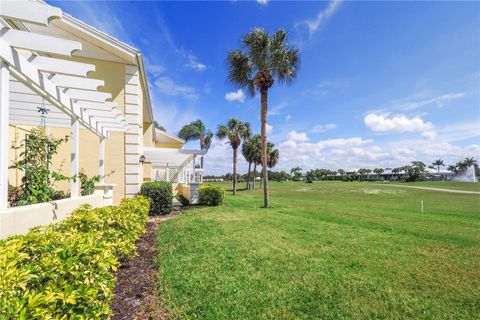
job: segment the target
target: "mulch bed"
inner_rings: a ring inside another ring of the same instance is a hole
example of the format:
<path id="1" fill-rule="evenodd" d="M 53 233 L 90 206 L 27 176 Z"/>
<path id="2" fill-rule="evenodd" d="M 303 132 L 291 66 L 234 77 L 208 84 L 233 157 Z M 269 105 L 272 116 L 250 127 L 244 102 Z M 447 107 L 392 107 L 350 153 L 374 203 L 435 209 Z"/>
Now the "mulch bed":
<path id="1" fill-rule="evenodd" d="M 114 315 L 112 319 L 117 320 L 125 320 L 168 319 L 162 307 L 158 294 L 158 269 L 155 262 L 157 255 L 157 249 L 156 245 L 157 237 L 157 229 L 162 222 L 181 213 L 180 211 L 175 211 L 168 215 L 152 217 L 148 221 L 145 234 L 138 240 L 137 245 L 138 255 L 126 262 L 122 264 L 115 274 L 117 281 L 115 289 L 115 297 L 111 305 Z"/>

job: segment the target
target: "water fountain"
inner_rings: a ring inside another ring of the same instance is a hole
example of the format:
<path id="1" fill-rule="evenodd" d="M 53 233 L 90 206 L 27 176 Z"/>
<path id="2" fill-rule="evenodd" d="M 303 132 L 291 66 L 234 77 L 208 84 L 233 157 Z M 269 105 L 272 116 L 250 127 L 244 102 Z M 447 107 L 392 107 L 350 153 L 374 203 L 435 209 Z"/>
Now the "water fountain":
<path id="1" fill-rule="evenodd" d="M 473 182 L 478 182 L 477 178 L 475 174 L 475 170 L 474 166 L 469 166 L 468 168 L 463 171 L 459 173 L 455 176 L 454 181 Z"/>

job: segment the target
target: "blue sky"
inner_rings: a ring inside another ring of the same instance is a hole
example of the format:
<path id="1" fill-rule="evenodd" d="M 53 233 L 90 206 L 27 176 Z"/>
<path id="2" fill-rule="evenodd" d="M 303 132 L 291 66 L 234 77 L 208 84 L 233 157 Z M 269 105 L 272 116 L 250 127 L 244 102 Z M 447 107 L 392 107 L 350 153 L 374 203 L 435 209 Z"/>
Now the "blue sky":
<path id="1" fill-rule="evenodd" d="M 320 167 L 326 168 L 393 167 L 418 159 L 430 164 L 436 157 L 452 163 L 468 156 L 480 157 L 480 2 L 346 2 L 334 1 L 312 2 L 249 1 L 203 2 L 49 2 L 53 5 L 139 49 L 144 53 L 156 118 L 169 132 L 176 133 L 182 125 L 201 117 L 212 130 L 232 116 L 251 122 L 254 131 L 259 132 L 259 98 L 248 98 L 227 83 L 225 60 L 228 50 L 238 48 L 240 37 L 254 27 L 261 27 L 271 32 L 281 27 L 288 31 L 291 44 L 300 49 L 302 65 L 297 79 L 291 87 L 275 85 L 269 96 L 269 138 L 280 150 L 280 162 L 276 169 L 287 169 L 299 165 L 305 169 Z M 206 160 L 207 173 L 221 174 L 231 170 L 231 150 L 224 143 L 214 142 Z M 240 160 L 240 171 L 245 170 L 246 163 Z"/>

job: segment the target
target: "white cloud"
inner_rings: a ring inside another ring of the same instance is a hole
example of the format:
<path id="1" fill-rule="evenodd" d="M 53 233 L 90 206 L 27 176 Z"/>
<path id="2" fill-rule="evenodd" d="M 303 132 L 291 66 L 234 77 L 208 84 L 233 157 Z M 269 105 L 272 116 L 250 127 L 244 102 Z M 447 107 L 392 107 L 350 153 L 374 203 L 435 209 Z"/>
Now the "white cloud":
<path id="1" fill-rule="evenodd" d="M 257 4 L 258 3 L 262 5 L 267 5 L 269 1 L 270 0 L 257 0 Z"/>
<path id="2" fill-rule="evenodd" d="M 433 131 L 426 131 L 422 133 L 422 136 L 426 139 L 431 141 L 435 140 L 436 136 L 437 138 L 437 134 L 436 132 L 432 130 Z"/>
<path id="3" fill-rule="evenodd" d="M 402 100 L 397 100 L 392 102 L 390 107 L 396 108 L 405 111 L 412 110 L 432 105 L 437 107 L 441 107 L 450 102 L 465 96 L 466 92 L 460 92 L 456 93 L 450 93 L 437 96 L 433 97 L 429 97 L 427 98 L 422 95 L 414 97 L 410 97 Z"/>
<path id="4" fill-rule="evenodd" d="M 316 133 L 320 133 L 325 132 L 329 130 L 335 129 L 338 126 L 335 124 L 332 123 L 328 124 L 319 124 L 315 126 L 312 130 L 312 132 Z"/>
<path id="5" fill-rule="evenodd" d="M 160 77 L 154 81 L 154 85 L 161 93 L 172 96 L 181 96 L 185 98 L 190 100 L 194 100 L 198 99 L 198 95 L 194 88 L 187 86 L 183 86 L 176 83 L 171 79 L 167 77 Z"/>
<path id="6" fill-rule="evenodd" d="M 426 122 L 418 116 L 417 117 L 409 118 L 404 115 L 397 115 L 390 117 L 389 114 L 381 114 L 371 113 L 365 116 L 364 121 L 365 125 L 375 132 L 394 132 L 398 133 L 405 132 L 423 132 L 432 130 L 434 126 L 431 122 Z"/>
<path id="7" fill-rule="evenodd" d="M 280 103 L 275 105 L 270 108 L 269 108 L 268 112 L 268 116 L 277 116 L 282 114 L 282 110 L 286 108 L 288 106 L 287 102 L 284 101 Z"/>
<path id="8" fill-rule="evenodd" d="M 242 89 L 239 89 L 236 91 L 226 93 L 225 98 L 227 100 L 231 102 L 236 101 L 243 103 L 245 99 L 245 95 Z"/>
<path id="9" fill-rule="evenodd" d="M 310 37 L 311 36 L 316 32 L 317 32 L 320 27 L 337 11 L 339 7 L 342 2 L 341 0 L 333 0 L 328 4 L 327 8 L 319 12 L 315 18 L 306 20 L 299 23 L 298 22 L 296 26 L 305 25 L 307 26 Z"/>
<path id="10" fill-rule="evenodd" d="M 266 132 L 268 135 L 272 133 L 273 131 L 273 126 L 267 123 L 266 126 Z"/>
<path id="11" fill-rule="evenodd" d="M 186 65 L 185 63 L 185 67 L 201 72 L 205 71 L 207 68 L 207 66 L 206 65 L 199 62 L 198 58 L 194 55 L 190 53 L 186 57 L 188 61 Z"/>
<path id="12" fill-rule="evenodd" d="M 309 139 L 306 133 L 304 132 L 297 132 L 294 130 L 293 130 L 288 133 L 288 139 L 289 141 L 298 142 L 305 142 L 309 140 Z"/>

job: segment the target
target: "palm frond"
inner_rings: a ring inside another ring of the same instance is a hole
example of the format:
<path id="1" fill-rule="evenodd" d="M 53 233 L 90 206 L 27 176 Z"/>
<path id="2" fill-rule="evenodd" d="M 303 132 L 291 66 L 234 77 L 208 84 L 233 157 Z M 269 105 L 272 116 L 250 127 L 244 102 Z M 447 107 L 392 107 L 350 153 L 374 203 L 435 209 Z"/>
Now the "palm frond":
<path id="1" fill-rule="evenodd" d="M 251 63 L 246 55 L 240 50 L 234 50 L 230 51 L 227 57 L 228 75 L 228 81 L 235 86 L 240 88 L 248 86 L 248 84 L 251 79 L 253 71 Z"/>

